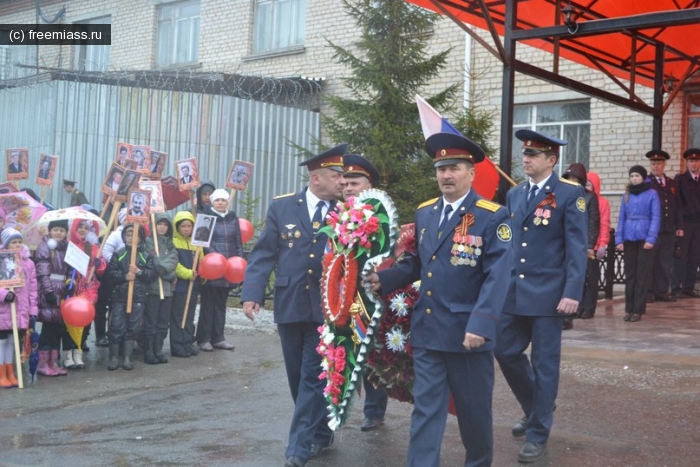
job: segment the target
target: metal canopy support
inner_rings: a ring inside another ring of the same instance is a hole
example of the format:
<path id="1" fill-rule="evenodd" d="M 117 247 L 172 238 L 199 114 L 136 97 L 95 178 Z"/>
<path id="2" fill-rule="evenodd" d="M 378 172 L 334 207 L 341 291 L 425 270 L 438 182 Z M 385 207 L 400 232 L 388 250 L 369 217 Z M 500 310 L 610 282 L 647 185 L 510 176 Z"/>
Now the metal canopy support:
<path id="1" fill-rule="evenodd" d="M 663 92 L 664 70 L 664 57 L 665 47 L 663 43 L 657 43 L 655 50 L 655 72 L 654 87 L 653 104 L 652 139 L 652 149 L 661 149 L 663 118 Z"/>
<path id="2" fill-rule="evenodd" d="M 501 116 L 500 151 L 499 165 L 505 173 L 511 174 L 512 166 L 512 139 L 513 117 L 514 93 L 516 64 L 516 49 L 517 41 L 513 39 L 511 34 L 516 24 L 517 14 L 517 0 L 506 0 L 506 14 L 504 44 L 504 52 L 506 56 L 503 69 Z M 506 193 L 511 188 L 505 178 L 501 176 L 498 193 L 498 200 L 505 205 Z M 488 14 L 488 10 L 484 10 L 484 14 Z"/>

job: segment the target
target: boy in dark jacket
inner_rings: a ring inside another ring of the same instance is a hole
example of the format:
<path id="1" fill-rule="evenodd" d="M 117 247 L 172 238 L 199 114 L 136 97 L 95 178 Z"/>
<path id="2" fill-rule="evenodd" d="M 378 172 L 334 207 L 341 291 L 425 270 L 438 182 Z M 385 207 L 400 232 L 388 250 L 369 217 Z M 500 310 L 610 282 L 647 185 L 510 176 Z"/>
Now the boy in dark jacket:
<path id="1" fill-rule="evenodd" d="M 176 278 L 175 270 L 178 264 L 178 254 L 173 242 L 173 229 L 169 215 L 160 212 L 156 217 L 156 231 L 158 242 L 158 251 L 156 255 L 155 242 L 153 236 L 146 239 L 145 245 L 146 249 L 153 257 L 156 271 L 160 280 L 156 280 L 150 284 L 146 306 L 146 314 L 143 332 L 144 342 L 144 362 L 150 364 L 167 363 L 168 361 L 162 351 L 164 340 L 168 333 L 170 313 L 173 291 L 173 283 Z M 160 295 L 162 282 L 163 299 Z"/>
<path id="2" fill-rule="evenodd" d="M 109 321 L 109 357 L 108 370 L 115 370 L 118 366 L 118 357 L 120 344 L 124 342 L 124 353 L 123 368 L 127 370 L 133 369 L 131 358 L 135 341 L 139 336 L 142 326 L 149 285 L 157 278 L 156 270 L 153 258 L 144 248 L 145 234 L 143 227 L 138 227 L 138 239 L 135 266 L 130 265 L 132 242 L 134 234 L 134 224 L 126 224 L 122 231 L 122 238 L 125 244 L 125 248 L 120 250 L 113 255 L 107 268 L 106 275 L 113 287 Z M 134 282 L 131 314 L 126 314 L 129 282 Z"/>

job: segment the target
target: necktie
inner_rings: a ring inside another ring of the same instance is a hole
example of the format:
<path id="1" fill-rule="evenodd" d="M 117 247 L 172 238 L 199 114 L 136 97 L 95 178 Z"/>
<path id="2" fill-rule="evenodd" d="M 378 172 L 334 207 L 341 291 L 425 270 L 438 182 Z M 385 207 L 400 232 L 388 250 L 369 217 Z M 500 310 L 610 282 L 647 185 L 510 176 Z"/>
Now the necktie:
<path id="1" fill-rule="evenodd" d="M 698 176 L 693 176 L 694 181 L 697 182 L 698 180 Z"/>
<path id="2" fill-rule="evenodd" d="M 438 239 L 440 238 L 449 218 L 449 214 L 453 211 L 453 206 L 448 204 L 444 209 L 443 214 L 443 218 L 441 222 L 440 223 L 438 230 Z"/>
<path id="3" fill-rule="evenodd" d="M 325 201 L 320 200 L 317 205 L 316 210 L 312 219 L 312 226 L 314 231 L 315 231 L 322 227 L 323 221 L 323 209 L 325 206 Z"/>
<path id="4" fill-rule="evenodd" d="M 534 199 L 535 198 L 538 187 L 535 183 L 533 186 L 532 184 L 528 194 L 528 205 L 529 207 L 531 203 Z"/>
<path id="5" fill-rule="evenodd" d="M 663 177 L 658 177 L 658 179 L 660 186 L 664 187 L 664 181 Z"/>

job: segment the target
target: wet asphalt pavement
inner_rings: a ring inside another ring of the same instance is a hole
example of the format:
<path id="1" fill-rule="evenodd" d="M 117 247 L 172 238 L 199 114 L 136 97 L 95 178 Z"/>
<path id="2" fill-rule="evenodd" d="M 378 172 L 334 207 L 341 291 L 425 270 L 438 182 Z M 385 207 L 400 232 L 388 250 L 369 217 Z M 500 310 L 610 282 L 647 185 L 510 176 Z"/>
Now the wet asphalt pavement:
<path id="1" fill-rule="evenodd" d="M 85 370 L 72 370 L 67 377 L 43 378 L 23 389 L 0 390 L 0 466 L 217 466 L 282 467 L 292 403 L 287 386 L 278 337 L 267 321 L 252 328 L 238 311 L 230 310 L 228 340 L 236 346 L 236 351 L 217 351 L 186 359 L 170 358 L 169 364 L 145 365 L 137 354 L 134 371 L 106 371 L 107 350 L 91 345 Z M 670 304 L 649 304 L 648 313 L 640 323 L 623 323 L 624 305 L 619 301 L 601 302 L 595 320 L 577 321 L 573 330 L 564 332 L 564 348 L 558 406 L 546 458 L 534 466 L 582 467 L 587 466 L 700 466 L 700 300 L 689 299 Z M 386 466 L 397 467 L 405 465 L 411 405 L 390 400 L 384 427 L 373 433 L 360 432 L 362 399 L 356 399 L 350 420 L 337 432 L 334 445 L 308 466 L 314 467 Z M 494 466 L 514 467 L 522 439 L 512 439 L 509 428 L 523 414 L 498 371 L 493 401 L 495 450 Z M 442 466 L 463 466 L 464 455 L 455 417 L 449 416 L 442 448 Z"/>

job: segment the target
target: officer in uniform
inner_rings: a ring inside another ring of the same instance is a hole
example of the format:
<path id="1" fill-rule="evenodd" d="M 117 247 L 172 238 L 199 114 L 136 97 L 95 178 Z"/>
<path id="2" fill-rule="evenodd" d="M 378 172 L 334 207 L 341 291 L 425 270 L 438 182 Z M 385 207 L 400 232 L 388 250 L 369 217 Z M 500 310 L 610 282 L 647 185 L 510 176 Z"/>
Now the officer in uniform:
<path id="1" fill-rule="evenodd" d="M 648 296 L 651 301 L 657 301 L 672 302 L 676 300 L 669 292 L 672 281 L 674 262 L 674 248 L 677 236 L 683 237 L 683 220 L 681 215 L 678 191 L 674 180 L 667 177 L 664 172 L 666 161 L 670 159 L 669 153 L 659 149 L 646 152 L 646 156 L 650 161 L 650 174 L 647 179 L 657 193 L 660 201 L 661 209 L 661 223 L 653 254 L 653 277 Z"/>
<path id="2" fill-rule="evenodd" d="M 587 262 L 587 222 L 583 186 L 559 177 L 552 171 L 558 160 L 560 147 L 569 143 L 525 129 L 516 131 L 516 137 L 523 142 L 523 169 L 530 179 L 507 192 L 507 204 L 513 229 L 513 264 L 510 288 L 506 304 L 498 326 L 496 356 L 505 378 L 525 413 L 525 417 L 516 424 L 512 431 L 513 436 L 526 436 L 526 441 L 518 455 L 518 462 L 535 462 L 544 456 L 553 418 L 553 411 L 558 388 L 563 316 L 576 312 L 582 296 Z M 524 352 L 532 344 L 531 362 Z"/>
<path id="3" fill-rule="evenodd" d="M 497 323 L 503 307 L 509 284 L 508 276 L 511 266 L 511 230 L 507 210 L 498 204 L 485 200 L 471 188 L 475 173 L 474 164 L 484 160 L 484 152 L 479 146 L 461 135 L 438 133 L 428 138 L 425 145 L 427 153 L 434 159 L 438 184 L 443 195 L 419 205 L 415 217 L 417 254 L 407 256 L 393 267 L 370 275 L 366 278 L 373 290 L 388 293 L 421 279 L 421 290 L 412 315 L 410 341 L 413 349 L 415 376 L 413 393 L 415 402 L 412 415 L 407 465 L 413 467 L 438 466 L 440 462 L 440 445 L 445 426 L 450 392 L 454 399 L 462 442 L 466 450 L 466 467 L 491 466 L 493 455 L 492 398 L 494 379 L 493 351 L 495 344 Z"/>
<path id="4" fill-rule="evenodd" d="M 84 193 L 80 192 L 75 186 L 76 182 L 68 179 L 63 179 L 63 187 L 66 192 L 71 194 L 70 207 L 79 206 L 83 204 L 90 204 L 86 197 Z"/>
<path id="5" fill-rule="evenodd" d="M 361 192 L 370 188 L 379 181 L 380 175 L 375 166 L 367 159 L 362 156 L 354 154 L 347 154 L 343 156 L 345 185 L 343 192 L 343 196 L 346 200 L 351 196 L 358 196 Z M 365 375 L 364 380 L 365 398 L 364 411 L 364 420 L 361 426 L 361 431 L 365 432 L 376 430 L 382 425 L 388 402 L 388 397 L 383 388 L 374 388 Z"/>
<path id="6" fill-rule="evenodd" d="M 678 298 L 699 297 L 694 290 L 698 267 L 700 266 L 700 148 L 690 148 L 684 152 L 683 156 L 686 161 L 686 171 L 678 175 L 674 179 L 679 195 L 683 229 L 680 239 L 680 255 L 675 264 L 675 282 L 673 288 L 673 295 Z"/>
<path id="7" fill-rule="evenodd" d="M 341 197 L 344 183 L 342 155 L 346 152 L 347 144 L 342 144 L 299 164 L 309 169 L 309 185 L 298 193 L 279 196 L 270 203 L 264 229 L 249 258 L 241 296 L 244 314 L 252 320 L 264 301 L 265 289 L 272 271 L 276 269 L 274 319 L 278 327 L 290 391 L 295 404 L 290 428 L 285 467 L 302 467 L 333 442 L 333 433 L 327 425 L 327 405 L 323 392 L 326 382 L 319 379 L 322 358 L 316 351 L 320 336 L 317 328 L 324 322 L 321 307 L 320 283 L 324 250 L 328 240 L 327 236 L 317 232 L 325 223 L 326 214 L 334 209 L 336 201 Z"/>

